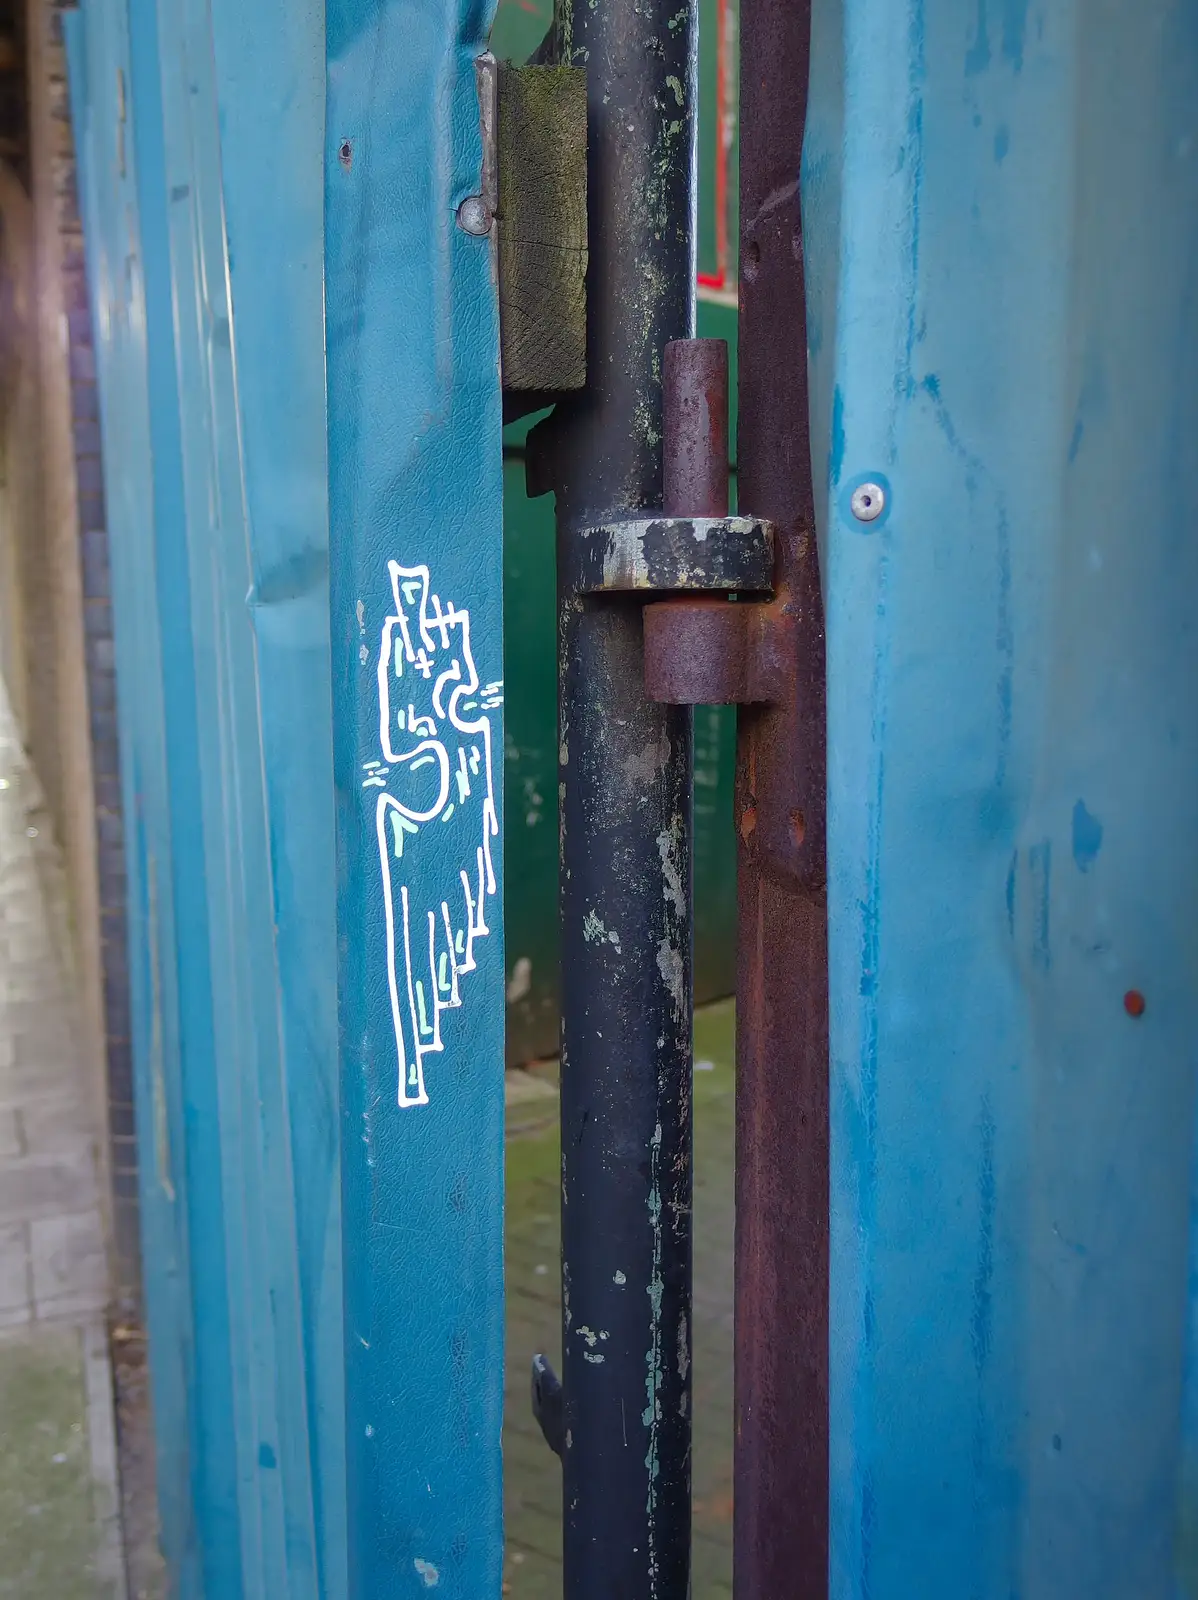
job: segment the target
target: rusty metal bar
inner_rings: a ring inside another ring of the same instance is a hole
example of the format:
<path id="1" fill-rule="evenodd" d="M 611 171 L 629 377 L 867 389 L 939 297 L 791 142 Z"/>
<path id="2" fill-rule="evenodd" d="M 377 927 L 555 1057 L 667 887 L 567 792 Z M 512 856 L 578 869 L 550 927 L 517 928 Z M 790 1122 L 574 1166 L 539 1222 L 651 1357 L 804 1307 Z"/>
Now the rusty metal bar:
<path id="1" fill-rule="evenodd" d="M 740 503 L 776 523 L 772 644 L 781 702 L 743 707 L 739 713 L 736 808 L 739 860 L 734 1587 L 738 1600 L 824 1600 L 827 1594 L 828 1470 L 828 1070 L 824 638 L 808 437 L 807 363 L 799 179 L 808 79 L 810 0 L 743 0 L 741 16 L 741 250 L 738 465 Z"/>
<path id="2" fill-rule="evenodd" d="M 727 343 L 723 339 L 678 339 L 666 344 L 663 365 L 664 415 L 664 512 L 678 517 L 726 517 L 729 503 L 729 360 Z"/>

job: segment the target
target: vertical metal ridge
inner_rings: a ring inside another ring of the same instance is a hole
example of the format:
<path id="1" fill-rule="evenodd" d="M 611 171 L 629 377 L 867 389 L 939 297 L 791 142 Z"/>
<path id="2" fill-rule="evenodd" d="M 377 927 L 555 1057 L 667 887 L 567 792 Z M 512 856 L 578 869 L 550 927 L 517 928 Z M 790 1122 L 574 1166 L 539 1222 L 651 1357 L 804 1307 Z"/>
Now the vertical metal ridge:
<path id="1" fill-rule="evenodd" d="M 806 105 L 810 33 L 810 0 L 744 0 L 741 17 L 741 224 L 738 463 L 740 504 L 777 525 L 775 589 L 785 685 L 781 704 L 742 707 L 738 715 L 737 797 L 739 926 L 737 1047 L 736 1280 L 734 1584 L 739 1600 L 814 1600 L 827 1594 L 828 1462 L 828 974 L 827 962 L 824 636 L 809 448 L 806 322 L 799 179 Z"/>

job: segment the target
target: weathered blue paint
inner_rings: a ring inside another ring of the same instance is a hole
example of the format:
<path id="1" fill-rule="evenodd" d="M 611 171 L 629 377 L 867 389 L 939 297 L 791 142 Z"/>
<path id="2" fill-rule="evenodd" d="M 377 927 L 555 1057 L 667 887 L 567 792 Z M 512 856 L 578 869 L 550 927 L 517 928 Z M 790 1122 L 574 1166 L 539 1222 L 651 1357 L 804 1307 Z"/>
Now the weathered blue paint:
<path id="1" fill-rule="evenodd" d="M 184 1596 L 340 1595 L 345 1579 L 334 981 L 335 958 L 323 431 L 320 152 L 323 121 L 323 15 L 315 5 L 243 17 L 223 0 L 92 0 L 71 24 L 72 74 L 101 384 L 130 863 L 131 951 L 149 1314 L 164 1535 L 175 1591 Z M 279 170 L 279 140 L 295 157 L 294 169 Z"/>
<path id="2" fill-rule="evenodd" d="M 295 1444 L 308 1461 L 299 1474 L 302 1493 L 310 1498 L 316 1594 L 334 1600 L 345 1593 L 344 1383 L 334 913 L 335 900 L 323 323 L 324 8 L 319 0 L 210 0 L 234 343 L 247 562 L 238 564 L 230 604 L 249 604 L 254 652 L 239 667 L 249 685 L 255 661 L 260 725 L 260 775 L 269 841 L 272 925 L 256 935 L 275 944 L 281 1079 L 270 1112 L 283 1144 L 279 1227 L 293 1230 L 292 1316 L 297 1317 L 297 1368 L 291 1380 L 305 1397 L 307 1435 Z M 290 1382 L 279 1396 L 280 1411 L 297 1403 Z"/>
<path id="3" fill-rule="evenodd" d="M 179 1176 L 187 1170 L 181 1076 L 180 1026 L 167 750 L 170 739 L 154 546 L 154 477 L 151 459 L 146 301 L 136 162 L 128 124 L 129 43 L 127 13 L 115 6 L 65 14 L 73 115 L 96 342 L 111 560 L 128 884 L 128 924 L 132 1040 L 142 1193 L 143 1261 L 157 1265 L 145 1302 L 153 1362 L 154 1411 L 159 1437 L 175 1444 L 158 1452 L 158 1491 L 161 1538 L 182 1597 L 203 1595 L 202 1556 L 192 1507 L 201 1477 L 192 1436 L 194 1363 L 188 1193 Z"/>
<path id="4" fill-rule="evenodd" d="M 964 7 L 948 0 L 817 0 L 811 117 L 804 161 L 819 516 L 827 591 L 832 1062 L 831 1594 L 838 1600 L 989 1600 L 1194 1595 L 1198 1438 L 1192 1289 L 1198 1278 L 1192 1188 L 1198 1024 L 1198 631 L 1192 622 L 1198 563 L 1198 15 L 1189 0 L 1146 0 L 1135 6 L 1036 0 Z M 890 516 L 866 531 L 846 511 L 846 486 L 886 475 Z M 1133 988 L 1147 1001 L 1138 1019 L 1123 1004 Z"/>
<path id="5" fill-rule="evenodd" d="M 468 612 L 479 687 L 501 681 L 501 433 L 497 303 L 490 244 L 457 228 L 456 207 L 480 188 L 481 146 L 474 60 L 484 48 L 491 8 L 474 0 L 331 0 L 327 13 L 326 270 L 334 720 L 338 843 L 350 1595 L 374 1600 L 427 1593 L 478 1600 L 501 1592 L 503 962 L 499 871 L 502 723 L 497 694 L 469 696 L 491 719 L 496 832 L 483 841 L 480 772 L 471 765 L 460 790 L 460 741 L 442 713 L 454 702 L 452 682 L 431 694 L 462 638 L 435 625 L 416 638 L 419 579 L 392 579 L 387 563 L 429 568 L 429 593 Z M 461 933 L 484 841 L 493 859 L 495 893 L 484 896 L 488 933 L 473 940 L 474 970 L 460 974 L 460 1008 L 433 1011 L 458 983 L 442 926 Z M 452 753 L 451 798 L 427 823 L 410 825 L 386 795 L 422 815 L 439 802 L 437 741 Z M 405 1056 L 402 1068 L 389 984 L 384 864 L 396 937 L 396 1013 Z M 413 651 L 379 659 L 399 611 L 412 611 Z M 402 940 L 402 894 L 406 891 L 414 969 L 408 984 Z M 417 1059 L 416 1052 L 440 1025 L 444 1050 Z M 411 706 L 421 719 L 422 755 L 412 737 Z"/>

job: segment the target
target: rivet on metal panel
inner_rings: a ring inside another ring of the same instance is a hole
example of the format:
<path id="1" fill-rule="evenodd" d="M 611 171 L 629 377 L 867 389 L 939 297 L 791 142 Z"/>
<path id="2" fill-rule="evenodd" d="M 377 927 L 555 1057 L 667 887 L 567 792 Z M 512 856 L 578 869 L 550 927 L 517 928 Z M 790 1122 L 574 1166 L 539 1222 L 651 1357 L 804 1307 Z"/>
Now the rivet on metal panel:
<path id="1" fill-rule="evenodd" d="M 854 517 L 863 522 L 872 522 L 880 516 L 885 508 L 886 498 L 884 489 L 876 482 L 868 481 L 859 485 L 852 493 L 850 504 Z"/>
<path id="2" fill-rule="evenodd" d="M 458 225 L 468 234 L 474 236 L 484 236 L 489 233 L 492 225 L 492 217 L 480 195 L 472 195 L 465 198 L 460 204 L 457 214 Z"/>

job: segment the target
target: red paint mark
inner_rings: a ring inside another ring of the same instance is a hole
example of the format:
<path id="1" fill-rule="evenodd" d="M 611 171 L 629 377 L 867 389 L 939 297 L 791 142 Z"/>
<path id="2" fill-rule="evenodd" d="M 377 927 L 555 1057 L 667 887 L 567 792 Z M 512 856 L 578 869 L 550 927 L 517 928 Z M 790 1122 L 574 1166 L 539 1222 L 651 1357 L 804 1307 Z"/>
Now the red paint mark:
<path id="1" fill-rule="evenodd" d="M 715 138 L 715 191 L 716 271 L 697 273 L 698 287 L 721 291 L 728 287 L 728 145 L 726 136 L 728 117 L 728 85 L 729 77 L 727 0 L 718 0 L 716 29 L 717 45 Z"/>
<path id="2" fill-rule="evenodd" d="M 1125 1009 L 1129 1016 L 1136 1018 L 1142 1017 L 1146 1009 L 1146 1001 L 1144 996 L 1140 991 L 1133 989 L 1126 992 L 1123 1002 Z"/>
<path id="3" fill-rule="evenodd" d="M 722 288 L 726 278 L 727 266 L 727 152 L 725 138 L 725 127 L 727 115 L 727 77 L 728 73 L 727 46 L 727 0 L 717 0 L 717 73 L 715 198 L 716 214 L 716 249 L 717 271 Z"/>

